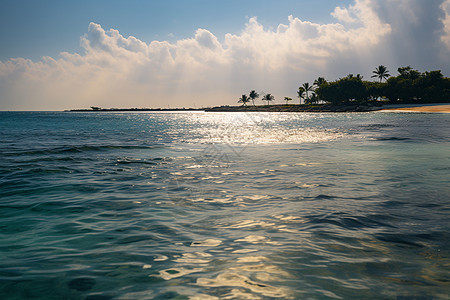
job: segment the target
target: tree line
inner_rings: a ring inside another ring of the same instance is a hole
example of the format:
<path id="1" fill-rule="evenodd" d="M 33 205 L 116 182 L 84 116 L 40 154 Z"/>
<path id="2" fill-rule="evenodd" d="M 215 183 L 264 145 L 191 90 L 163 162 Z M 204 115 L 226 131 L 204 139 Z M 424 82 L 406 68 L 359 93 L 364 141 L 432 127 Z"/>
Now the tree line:
<path id="1" fill-rule="evenodd" d="M 245 106 L 251 101 L 255 107 L 255 102 L 254 104 L 255 99 L 259 98 L 260 95 L 254 90 L 252 90 L 247 97 L 246 93 L 245 95 L 244 93 L 239 99 L 238 103 L 242 103 L 243 106 Z M 275 97 L 269 93 L 267 94 L 266 94 L 262 97 L 262 101 L 267 101 L 267 105 L 270 105 L 270 101 L 271 102 L 275 100 Z"/>
<path id="2" fill-rule="evenodd" d="M 373 72 L 372 78 L 377 78 L 377 81 L 367 81 L 359 74 L 355 75 L 351 74 L 334 81 L 328 81 L 323 77 L 317 78 L 312 85 L 308 82 L 299 87 L 297 92 L 297 96 L 300 100 L 300 104 L 313 105 L 322 103 L 326 103 L 334 105 L 351 104 L 366 104 L 380 102 L 392 104 L 399 103 L 445 103 L 450 102 L 450 78 L 444 77 L 440 70 L 434 71 L 419 72 L 410 66 L 398 68 L 398 76 L 391 76 L 385 66 L 380 65 Z M 238 102 L 245 106 L 251 101 L 255 106 L 255 100 L 260 96 L 257 92 L 253 90 L 247 95 L 242 95 Z M 269 94 L 265 94 L 262 98 L 268 105 L 275 100 L 273 95 Z M 289 97 L 285 97 L 286 105 L 293 99 Z"/>

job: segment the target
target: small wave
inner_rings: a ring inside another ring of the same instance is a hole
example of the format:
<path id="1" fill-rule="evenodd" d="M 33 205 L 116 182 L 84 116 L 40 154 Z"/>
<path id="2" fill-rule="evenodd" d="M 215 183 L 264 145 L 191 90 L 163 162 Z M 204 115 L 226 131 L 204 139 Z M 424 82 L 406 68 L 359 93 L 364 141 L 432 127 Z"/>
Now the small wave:
<path id="1" fill-rule="evenodd" d="M 27 170 L 26 172 L 32 174 L 40 175 L 49 174 L 60 174 L 58 173 L 68 174 L 76 172 L 80 172 L 77 170 L 75 170 L 71 168 L 64 167 L 52 168 L 42 167 L 38 167 L 36 168 L 32 168 Z"/>
<path id="2" fill-rule="evenodd" d="M 198 268 L 188 269 L 184 268 L 180 267 L 182 268 L 173 268 L 160 271 L 159 274 L 160 277 L 165 280 L 169 280 L 187 275 L 194 273 L 198 273 L 204 271 L 204 269 L 202 268 Z"/>
<path id="3" fill-rule="evenodd" d="M 215 247 L 220 245 L 221 243 L 222 245 L 222 241 L 217 239 L 206 239 L 208 240 L 200 241 L 195 241 L 191 243 L 191 247 Z"/>
<path id="4" fill-rule="evenodd" d="M 154 240 L 158 240 L 155 236 L 148 234 L 144 234 L 142 235 L 138 235 L 128 236 L 120 239 L 115 243 L 121 245 L 137 243 L 145 241 Z"/>
<path id="5" fill-rule="evenodd" d="M 162 160 L 160 159 L 155 159 L 157 160 L 150 159 L 152 160 L 144 159 L 138 159 L 128 158 L 124 158 L 122 159 L 118 159 L 116 162 L 119 164 L 125 165 L 134 164 L 153 165 L 159 164 L 157 163 L 160 161 Z"/>
<path id="6" fill-rule="evenodd" d="M 365 130 L 377 130 L 385 128 L 391 128 L 400 127 L 392 124 L 370 124 L 368 125 L 363 125 L 359 127 Z"/>
<path id="7" fill-rule="evenodd" d="M 388 228 L 392 228 L 393 226 L 384 222 L 377 220 L 380 216 L 347 216 L 339 214 L 331 214 L 324 216 L 317 216 L 310 218 L 310 224 L 328 224 L 337 226 L 345 229 L 352 230 L 359 230 L 365 228 L 381 228 L 383 227 Z"/>
<path id="8" fill-rule="evenodd" d="M 86 206 L 78 205 L 67 202 L 61 201 L 50 201 L 48 202 L 44 202 L 33 205 L 30 209 L 33 212 L 41 213 L 56 214 L 63 214 L 82 213 L 86 213 L 90 208 Z"/>
<path id="9" fill-rule="evenodd" d="M 321 194 L 311 199 L 318 200 L 323 200 L 336 199 L 341 197 L 327 195 Z"/>
<path id="10" fill-rule="evenodd" d="M 149 150 L 153 149 L 164 148 L 164 146 L 160 145 L 151 146 L 143 145 L 102 145 L 98 146 L 92 145 L 84 145 L 82 146 L 63 146 L 45 149 L 25 150 L 26 151 L 16 150 L 2 151 L 0 154 L 3 156 L 33 155 L 63 154 L 70 153 L 77 153 L 92 152 L 114 150 Z"/>
<path id="11" fill-rule="evenodd" d="M 410 138 L 402 137 L 380 137 L 376 138 L 376 140 L 381 141 L 406 141 L 411 140 Z"/>
<path id="12" fill-rule="evenodd" d="M 434 231 L 430 230 L 425 232 L 407 233 L 394 233 L 388 232 L 375 235 L 379 240 L 390 243 L 394 245 L 399 248 L 420 248 L 429 249 L 429 245 L 437 245 L 443 241 L 448 240 L 448 235 L 444 232 L 438 231 Z"/>
<path id="13" fill-rule="evenodd" d="M 289 295 L 288 290 L 282 287 L 273 286 L 262 282 L 255 281 L 246 276 L 241 273 L 227 271 L 218 275 L 216 278 L 201 278 L 203 277 L 197 279 L 197 285 L 205 287 L 223 288 L 226 287 L 240 287 L 252 292 L 254 294 L 266 296 L 272 298 L 288 298 Z M 258 299 L 253 295 L 251 299 Z"/>
<path id="14" fill-rule="evenodd" d="M 398 247 L 403 248 L 412 248 L 410 247 L 417 248 L 415 247 L 421 248 L 424 246 L 417 242 L 416 243 L 417 238 L 413 235 L 390 234 L 389 234 L 381 234 L 377 236 L 378 239 L 382 241 L 396 244 Z"/>

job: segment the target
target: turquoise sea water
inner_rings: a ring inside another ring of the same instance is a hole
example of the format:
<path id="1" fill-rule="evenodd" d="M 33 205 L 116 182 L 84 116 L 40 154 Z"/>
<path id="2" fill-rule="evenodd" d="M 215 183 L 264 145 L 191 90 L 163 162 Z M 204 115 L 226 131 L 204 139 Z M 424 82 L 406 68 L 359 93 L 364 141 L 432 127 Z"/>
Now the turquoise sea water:
<path id="1" fill-rule="evenodd" d="M 450 292 L 449 278 L 450 140 L 450 114 L 392 113 L 360 113 L 324 114 L 290 113 L 116 113 L 0 112 L 0 299 L 447 299 Z"/>

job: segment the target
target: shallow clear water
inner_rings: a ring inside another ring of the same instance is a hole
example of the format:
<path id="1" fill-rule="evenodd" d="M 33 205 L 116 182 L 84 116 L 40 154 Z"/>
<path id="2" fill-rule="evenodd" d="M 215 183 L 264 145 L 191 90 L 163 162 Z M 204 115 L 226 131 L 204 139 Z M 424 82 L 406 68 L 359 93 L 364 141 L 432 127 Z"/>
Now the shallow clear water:
<path id="1" fill-rule="evenodd" d="M 0 294 L 2 299 L 347 299 L 447 299 L 449 292 L 450 114 L 374 113 L 314 114 L 300 113 L 83 113 L 1 112 L 0 118 Z"/>

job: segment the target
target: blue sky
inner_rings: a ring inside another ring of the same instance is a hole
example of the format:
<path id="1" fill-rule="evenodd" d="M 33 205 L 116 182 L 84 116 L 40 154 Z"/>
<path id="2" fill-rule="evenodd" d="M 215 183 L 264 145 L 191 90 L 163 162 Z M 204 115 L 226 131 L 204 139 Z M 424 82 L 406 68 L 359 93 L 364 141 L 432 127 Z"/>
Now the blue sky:
<path id="1" fill-rule="evenodd" d="M 297 0 L 284 0 L 280 1 L 268 0 L 153 0 L 79 0 L 75 1 L 57 0 L 1 0 L 0 5 L 0 60 L 18 57 L 25 57 L 35 60 L 43 56 L 56 56 L 63 51 L 73 52 L 79 50 L 79 38 L 85 33 L 90 21 L 100 24 L 105 28 L 113 28 L 118 30 L 125 36 L 132 35 L 148 43 L 155 39 L 172 41 L 176 39 L 191 37 L 199 27 L 208 29 L 220 39 L 227 33 L 239 33 L 250 17 L 257 16 L 259 21 L 267 27 L 275 27 L 286 21 L 288 16 L 292 15 L 318 22 L 329 22 L 333 19 L 330 14 L 336 6 L 350 3 L 350 1 L 317 0 L 313 1 Z"/>
<path id="2" fill-rule="evenodd" d="M 228 104 L 235 105 L 239 96 L 252 90 L 274 94 L 278 104 L 286 96 L 295 98 L 298 87 L 307 82 L 311 83 L 319 76 L 332 80 L 351 74 L 360 74 L 368 80 L 376 66 L 385 65 L 393 76 L 398 67 L 410 65 L 419 71 L 441 70 L 445 76 L 450 76 L 450 0 L 317 0 L 313 1 L 299 0 L 161 0 L 157 1 L 129 0 L 70 1 L 66 0 L 0 0 L 0 110 L 56 110 L 94 106 L 107 107 L 198 107 Z"/>

